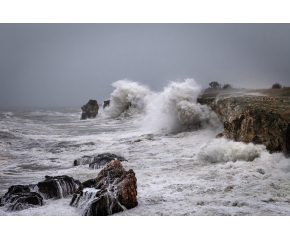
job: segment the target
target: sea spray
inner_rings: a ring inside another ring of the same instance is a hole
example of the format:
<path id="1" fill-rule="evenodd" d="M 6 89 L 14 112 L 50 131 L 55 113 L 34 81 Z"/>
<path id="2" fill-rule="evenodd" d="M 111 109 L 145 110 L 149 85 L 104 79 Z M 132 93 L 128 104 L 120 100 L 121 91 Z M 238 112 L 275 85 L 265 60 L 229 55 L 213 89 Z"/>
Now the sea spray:
<path id="1" fill-rule="evenodd" d="M 184 130 L 200 128 L 207 124 L 213 125 L 217 128 L 220 123 L 214 112 L 210 110 L 208 106 L 202 105 L 196 102 L 197 98 L 201 91 L 201 86 L 196 83 L 193 79 L 186 79 L 182 82 L 171 82 L 168 86 L 164 88 L 164 91 L 160 93 L 155 93 L 151 95 L 151 98 L 146 107 L 146 115 L 143 121 L 143 126 L 145 129 L 156 130 L 165 130 L 169 132 L 178 132 Z"/>
<path id="2" fill-rule="evenodd" d="M 130 108 L 134 108 L 137 112 L 139 112 L 143 110 L 146 104 L 146 97 L 149 93 L 150 95 L 150 90 L 146 87 L 139 84 L 125 79 L 126 80 L 120 80 L 113 83 L 112 86 L 116 88 L 111 94 L 110 105 L 110 106 L 106 108 L 104 112 L 108 114 L 112 117 L 117 117 L 121 115 L 123 113 Z"/>
<path id="3" fill-rule="evenodd" d="M 197 159 L 207 161 L 212 163 L 221 162 L 226 162 L 247 161 L 252 161 L 256 158 L 260 157 L 263 152 L 266 152 L 266 147 L 262 145 L 255 145 L 252 143 L 235 142 L 224 138 L 213 139 L 210 143 L 202 144 L 197 154 Z"/>

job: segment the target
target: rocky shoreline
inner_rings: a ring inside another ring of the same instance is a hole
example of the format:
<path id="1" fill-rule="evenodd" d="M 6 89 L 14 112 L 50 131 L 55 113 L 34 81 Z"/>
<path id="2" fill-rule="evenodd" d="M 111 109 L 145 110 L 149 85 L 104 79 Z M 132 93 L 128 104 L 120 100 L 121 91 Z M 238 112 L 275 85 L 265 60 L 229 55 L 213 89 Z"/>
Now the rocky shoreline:
<path id="1" fill-rule="evenodd" d="M 137 196 L 137 180 L 133 170 L 126 171 L 119 160 L 115 159 L 106 164 L 95 179 L 90 179 L 82 183 L 78 180 L 76 180 L 71 177 L 65 175 L 61 176 L 45 176 L 45 180 L 36 184 L 24 185 L 12 185 L 4 195 L 0 199 L 0 206 L 5 208 L 8 211 L 18 211 L 33 207 L 39 207 L 45 205 L 45 199 L 51 199 L 72 198 L 70 202 L 70 206 L 78 208 L 81 212 L 82 215 L 91 216 L 102 216 L 109 215 L 135 207 L 138 205 Z M 107 153 L 100 156 L 115 156 L 117 155 Z"/>
<path id="2" fill-rule="evenodd" d="M 264 145 L 270 153 L 277 152 L 282 152 L 289 155 L 290 149 L 290 123 L 286 120 L 280 114 L 275 111 L 267 104 L 260 104 L 261 101 L 271 102 L 279 102 L 289 104 L 287 100 L 276 97 L 226 97 L 217 99 L 214 97 L 199 97 L 197 100 L 198 103 L 207 105 L 216 113 L 218 117 L 224 124 L 224 131 L 215 137 L 225 137 L 237 141 L 248 143 L 252 142 L 252 143 Z"/>

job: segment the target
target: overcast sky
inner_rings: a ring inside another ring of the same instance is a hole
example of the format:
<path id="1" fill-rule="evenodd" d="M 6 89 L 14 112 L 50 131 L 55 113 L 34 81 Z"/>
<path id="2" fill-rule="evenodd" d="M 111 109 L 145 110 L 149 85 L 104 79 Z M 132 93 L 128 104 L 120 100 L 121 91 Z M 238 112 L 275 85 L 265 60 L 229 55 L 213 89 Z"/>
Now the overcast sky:
<path id="1" fill-rule="evenodd" d="M 276 82 L 290 87 L 290 24 L 0 24 L 0 107 L 25 106 L 81 106 L 91 99 L 95 99 L 99 102 L 110 98 L 110 94 L 113 90 L 111 83 L 124 78 L 139 82 L 148 86 L 155 91 L 160 91 L 172 80 L 188 78 L 193 78 L 206 89 L 210 81 L 216 81 L 223 84 L 229 83 L 236 87 L 249 88 L 269 88 Z"/>

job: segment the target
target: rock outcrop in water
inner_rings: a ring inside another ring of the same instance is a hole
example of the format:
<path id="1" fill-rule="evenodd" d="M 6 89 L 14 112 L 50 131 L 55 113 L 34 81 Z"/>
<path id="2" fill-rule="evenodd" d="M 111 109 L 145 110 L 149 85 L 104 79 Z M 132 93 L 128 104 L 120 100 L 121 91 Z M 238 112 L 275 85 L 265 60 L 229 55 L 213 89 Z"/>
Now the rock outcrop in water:
<path id="1" fill-rule="evenodd" d="M 82 209 L 83 215 L 96 216 L 102 216 L 109 215 L 132 208 L 136 207 L 138 205 L 137 196 L 137 181 L 135 174 L 133 170 L 126 171 L 119 160 L 113 160 L 105 166 L 98 174 L 97 178 L 88 180 L 88 181 L 82 183 L 80 187 L 74 195 L 70 204 L 70 205 Z"/>
<path id="2" fill-rule="evenodd" d="M 1 198 L 0 199 L 0 206 L 4 206 L 6 207 L 8 211 L 17 211 L 37 206 L 42 206 L 43 204 L 43 197 L 38 193 L 30 191 L 32 186 L 26 185 L 12 185 L 8 190 L 8 192 Z"/>
<path id="3" fill-rule="evenodd" d="M 199 98 L 198 102 L 202 104 L 208 104 L 217 115 L 224 123 L 224 132 L 217 135 L 217 137 L 222 137 L 224 136 L 230 139 L 247 143 L 252 142 L 258 144 L 263 144 L 271 153 L 274 152 L 281 151 L 288 154 L 290 150 L 290 123 L 282 119 L 281 115 L 267 108 L 263 109 L 254 106 L 248 99 L 250 98 L 236 97 L 230 98 L 222 98 L 217 100 L 214 98 Z"/>
<path id="4" fill-rule="evenodd" d="M 6 194 L 0 198 L 0 206 L 5 206 L 8 211 L 14 211 L 21 210 L 32 207 L 41 206 L 45 203 L 43 199 L 52 199 L 50 198 L 58 199 L 67 197 L 72 195 L 81 185 L 79 181 L 65 175 L 61 176 L 57 176 L 53 177 L 49 176 L 45 176 L 46 179 L 43 181 L 33 185 L 12 185 L 8 190 Z"/>
<path id="5" fill-rule="evenodd" d="M 86 104 L 81 107 L 82 111 L 81 120 L 84 120 L 88 118 L 95 118 L 98 113 L 99 107 L 99 106 L 96 100 L 89 100 L 87 104 Z"/>
<path id="6" fill-rule="evenodd" d="M 60 198 L 64 198 L 68 196 L 73 194 L 78 188 L 81 184 L 78 180 L 75 180 L 71 177 L 64 175 L 62 176 L 54 176 L 56 177 L 49 176 L 45 176 L 46 179 L 43 181 L 38 183 L 37 185 L 40 193 L 44 195 L 44 197 L 48 199 L 51 198 L 59 199 Z"/>
<path id="7" fill-rule="evenodd" d="M 80 158 L 75 159 L 73 163 L 74 166 L 89 164 L 89 168 L 93 169 L 97 169 L 102 167 L 113 160 L 115 160 L 117 159 L 122 162 L 123 161 L 127 161 L 125 158 L 119 155 L 110 153 L 101 153 L 103 154 L 91 155 L 85 155 Z"/>
<path id="8" fill-rule="evenodd" d="M 103 102 L 103 109 L 105 109 L 105 108 L 110 106 L 110 100 L 107 100 Z"/>

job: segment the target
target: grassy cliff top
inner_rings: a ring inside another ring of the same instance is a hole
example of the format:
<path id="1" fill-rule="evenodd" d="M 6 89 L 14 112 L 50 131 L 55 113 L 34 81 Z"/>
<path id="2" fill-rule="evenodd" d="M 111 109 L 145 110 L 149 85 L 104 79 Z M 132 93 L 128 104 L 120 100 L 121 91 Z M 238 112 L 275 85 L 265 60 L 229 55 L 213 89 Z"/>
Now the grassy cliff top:
<path id="1" fill-rule="evenodd" d="M 280 114 L 284 120 L 290 122 L 290 88 L 274 89 L 261 89 L 245 90 L 241 91 L 237 90 L 225 91 L 222 90 L 209 93 L 205 93 L 200 95 L 200 97 L 213 97 L 217 99 L 220 98 L 231 98 L 236 97 L 234 98 L 238 101 L 237 105 L 238 104 L 244 107 L 249 106 L 257 108 L 264 109 L 276 112 Z"/>

